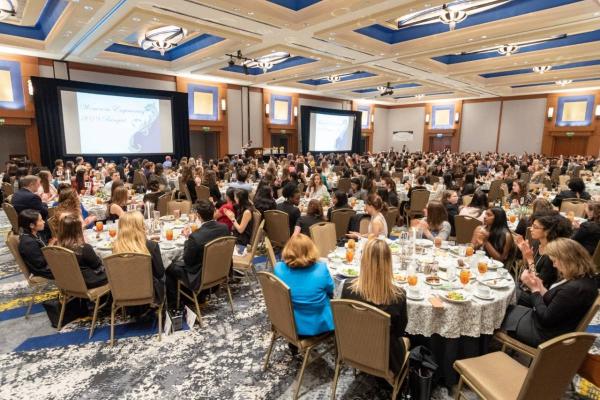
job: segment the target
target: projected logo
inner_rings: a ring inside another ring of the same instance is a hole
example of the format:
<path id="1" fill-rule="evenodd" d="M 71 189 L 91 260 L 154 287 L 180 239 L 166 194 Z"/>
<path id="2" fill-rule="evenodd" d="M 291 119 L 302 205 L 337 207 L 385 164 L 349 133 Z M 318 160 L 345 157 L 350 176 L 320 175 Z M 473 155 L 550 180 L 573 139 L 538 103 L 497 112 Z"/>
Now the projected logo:
<path id="1" fill-rule="evenodd" d="M 160 152 L 160 131 L 159 110 L 156 103 L 149 103 L 144 108 L 144 112 L 140 118 L 136 118 L 131 121 L 134 129 L 136 129 L 129 142 L 129 152 L 143 153 Z"/>

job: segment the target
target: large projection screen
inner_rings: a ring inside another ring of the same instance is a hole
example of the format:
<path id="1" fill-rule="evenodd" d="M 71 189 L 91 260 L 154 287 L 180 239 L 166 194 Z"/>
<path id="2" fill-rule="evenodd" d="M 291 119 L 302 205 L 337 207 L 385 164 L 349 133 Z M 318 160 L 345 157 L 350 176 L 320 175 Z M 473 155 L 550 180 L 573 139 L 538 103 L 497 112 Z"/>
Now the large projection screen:
<path id="1" fill-rule="evenodd" d="M 340 110 L 306 106 L 301 106 L 302 130 L 302 144 L 303 152 L 327 153 L 334 152 L 347 153 L 360 151 L 361 115 L 360 111 Z"/>

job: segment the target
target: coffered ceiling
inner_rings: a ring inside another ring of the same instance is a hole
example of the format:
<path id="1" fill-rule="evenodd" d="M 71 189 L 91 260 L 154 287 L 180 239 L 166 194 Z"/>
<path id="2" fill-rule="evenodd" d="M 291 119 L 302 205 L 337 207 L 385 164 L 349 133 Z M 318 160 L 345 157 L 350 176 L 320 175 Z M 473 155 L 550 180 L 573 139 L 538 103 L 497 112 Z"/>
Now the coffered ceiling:
<path id="1" fill-rule="evenodd" d="M 441 99 L 522 95 L 569 89 L 600 87 L 600 0 L 437 0 L 421 1 L 399 0 L 180 0 L 0 0 L 0 10 L 15 5 L 15 13 L 0 21 L 0 51 L 159 73 L 310 93 L 349 99 L 361 99 L 392 104 L 401 104 Z M 163 52 L 141 48 L 140 42 L 150 30 L 166 26 L 181 27 L 184 36 L 178 45 Z M 394 94 L 381 97 L 379 87 L 390 86 Z M 240 50 L 243 59 L 231 58 L 227 54 L 237 55 Z M 543 67 L 544 73 L 534 72 L 533 67 Z M 448 17 L 456 22 L 453 30 Z M 560 87 L 556 81 L 569 84 Z"/>

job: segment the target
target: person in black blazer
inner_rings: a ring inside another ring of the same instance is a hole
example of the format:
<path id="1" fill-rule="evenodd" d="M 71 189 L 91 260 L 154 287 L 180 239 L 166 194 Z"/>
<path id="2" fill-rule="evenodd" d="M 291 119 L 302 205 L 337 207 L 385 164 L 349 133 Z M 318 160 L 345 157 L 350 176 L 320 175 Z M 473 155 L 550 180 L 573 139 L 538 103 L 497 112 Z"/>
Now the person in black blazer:
<path id="1" fill-rule="evenodd" d="M 44 240 L 42 236 L 37 234 L 44 230 L 45 224 L 40 213 L 38 211 L 26 209 L 20 212 L 19 217 L 19 225 L 22 232 L 19 238 L 19 245 L 18 249 L 20 254 L 29 270 L 29 272 L 35 276 L 39 276 L 50 279 L 54 279 L 51 271 L 45 259 L 41 250 L 47 244 Z"/>
<path id="2" fill-rule="evenodd" d="M 231 235 L 226 225 L 218 222 L 213 219 L 215 211 L 214 206 L 209 200 L 201 200 L 197 202 L 197 211 L 202 223 L 201 227 L 196 231 L 191 233 L 186 229 L 183 233 L 187 238 L 184 246 L 183 261 L 174 261 L 166 271 L 167 300 L 169 309 L 175 310 L 180 306 L 176 304 L 177 292 L 177 281 L 181 280 L 190 288 L 195 290 L 200 286 L 200 282 L 203 263 L 204 249 L 206 244 L 215 239 Z"/>
<path id="3" fill-rule="evenodd" d="M 553 205 L 560 209 L 563 200 L 573 198 L 578 198 L 586 200 L 590 200 L 591 198 L 590 194 L 585 191 L 585 182 L 580 178 L 576 177 L 569 180 L 568 185 L 569 190 L 565 190 L 558 193 L 552 202 Z"/>
<path id="4" fill-rule="evenodd" d="M 586 213 L 588 217 L 588 221 L 581 223 L 580 225 L 574 220 L 574 224 L 577 228 L 572 237 L 572 239 L 576 241 L 586 248 L 590 255 L 593 255 L 600 239 L 600 202 L 594 201 L 588 203 L 586 209 Z"/>
<path id="5" fill-rule="evenodd" d="M 300 192 L 295 184 L 291 183 L 287 183 L 284 187 L 282 191 L 282 195 L 286 200 L 282 203 L 277 205 L 277 209 L 284 212 L 288 214 L 289 220 L 289 226 L 290 234 L 293 234 L 297 221 L 300 217 L 301 213 L 298 207 L 300 200 Z"/>
<path id="6" fill-rule="evenodd" d="M 533 273 L 526 270 L 521 277 L 522 282 L 531 290 L 529 302 L 532 307 L 527 307 L 522 305 L 510 306 L 501 327 L 511 336 L 532 347 L 536 347 L 541 343 L 563 334 L 574 331 L 595 300 L 598 295 L 598 286 L 593 277 L 594 266 L 590 256 L 583 246 L 573 240 L 559 237 L 546 245 L 545 253 L 552 261 L 560 276 L 560 280 L 546 289 L 542 280 Z"/>
<path id="7" fill-rule="evenodd" d="M 31 209 L 37 211 L 41 214 L 43 220 L 46 221 L 48 217 L 48 209 L 47 205 L 43 203 L 40 197 L 36 193 L 40 186 L 40 178 L 33 175 L 28 175 L 21 179 L 21 189 L 15 192 L 12 198 L 11 202 L 17 213 L 27 209 Z"/>

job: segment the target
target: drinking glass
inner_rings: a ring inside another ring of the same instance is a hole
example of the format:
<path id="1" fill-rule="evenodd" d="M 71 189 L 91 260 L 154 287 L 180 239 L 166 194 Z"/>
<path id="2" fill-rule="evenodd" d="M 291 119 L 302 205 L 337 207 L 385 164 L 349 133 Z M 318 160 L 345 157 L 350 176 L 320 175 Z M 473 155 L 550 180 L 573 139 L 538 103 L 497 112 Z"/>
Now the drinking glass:
<path id="1" fill-rule="evenodd" d="M 104 228 L 104 225 L 102 221 L 97 221 L 95 225 L 96 227 L 96 231 L 98 232 L 102 232 Z"/>
<path id="2" fill-rule="evenodd" d="M 465 256 L 468 257 L 473 256 L 474 252 L 474 249 L 471 245 L 467 246 L 465 252 Z"/>
<path id="3" fill-rule="evenodd" d="M 350 263 L 353 261 L 354 255 L 354 250 L 349 248 L 349 249 L 346 250 L 346 260 L 349 264 Z"/>
<path id="4" fill-rule="evenodd" d="M 173 240 L 173 230 L 171 229 L 166 229 L 165 234 L 166 241 L 167 240 L 169 241 Z"/>
<path id="5" fill-rule="evenodd" d="M 116 226 L 112 225 L 109 228 L 109 236 L 114 239 L 116 237 L 117 233 Z"/>
<path id="6" fill-rule="evenodd" d="M 153 211 L 153 219 L 155 220 L 159 220 L 160 218 L 160 211 Z"/>
<path id="7" fill-rule="evenodd" d="M 414 265 L 410 265 L 408 269 L 407 274 L 407 283 L 411 286 L 416 286 L 418 282 L 418 277 L 416 269 Z"/>
<path id="8" fill-rule="evenodd" d="M 470 270 L 467 268 L 463 268 L 460 272 L 459 277 L 460 281 L 463 286 L 464 289 L 469 282 L 470 280 Z"/>
<path id="9" fill-rule="evenodd" d="M 440 249 L 442 245 L 442 239 L 439 237 L 435 237 L 434 240 L 434 244 L 435 248 Z"/>
<path id="10" fill-rule="evenodd" d="M 477 265 L 478 271 L 480 275 L 480 279 L 483 277 L 488 270 L 488 265 L 487 261 L 483 260 L 480 260 Z"/>
<path id="11" fill-rule="evenodd" d="M 174 213 L 174 215 L 175 219 L 179 219 L 181 215 L 181 211 L 179 209 L 175 209 L 173 213 Z"/>

